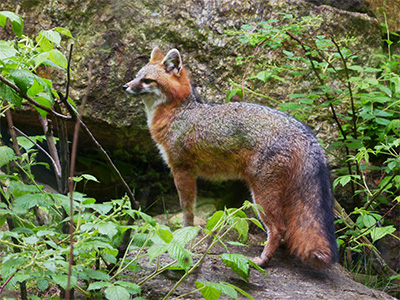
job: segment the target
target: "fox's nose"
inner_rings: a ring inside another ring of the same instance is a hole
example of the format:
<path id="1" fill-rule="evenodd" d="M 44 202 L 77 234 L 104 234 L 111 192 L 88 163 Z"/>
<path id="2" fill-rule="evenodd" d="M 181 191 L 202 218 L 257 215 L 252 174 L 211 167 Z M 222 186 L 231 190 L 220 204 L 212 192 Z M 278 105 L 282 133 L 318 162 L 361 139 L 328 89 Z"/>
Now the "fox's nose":
<path id="1" fill-rule="evenodd" d="M 127 84 L 123 85 L 122 89 L 123 88 L 125 90 L 127 90 L 129 86 Z"/>

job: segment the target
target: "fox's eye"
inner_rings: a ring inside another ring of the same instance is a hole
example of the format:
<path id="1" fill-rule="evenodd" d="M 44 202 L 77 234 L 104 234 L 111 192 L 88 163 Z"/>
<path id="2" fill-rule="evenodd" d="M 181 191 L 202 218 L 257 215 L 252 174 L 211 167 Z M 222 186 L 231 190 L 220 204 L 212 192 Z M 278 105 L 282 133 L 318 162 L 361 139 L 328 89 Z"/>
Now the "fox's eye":
<path id="1" fill-rule="evenodd" d="M 146 84 L 150 84 L 156 80 L 145 78 L 141 80 L 142 82 Z"/>

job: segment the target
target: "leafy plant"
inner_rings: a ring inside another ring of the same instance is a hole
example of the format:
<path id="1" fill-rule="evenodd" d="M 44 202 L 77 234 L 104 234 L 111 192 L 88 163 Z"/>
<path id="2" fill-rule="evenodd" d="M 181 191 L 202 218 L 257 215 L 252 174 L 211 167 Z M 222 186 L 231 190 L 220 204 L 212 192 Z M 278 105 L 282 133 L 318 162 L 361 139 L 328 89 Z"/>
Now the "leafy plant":
<path id="1" fill-rule="evenodd" d="M 372 244 L 389 234 L 396 239 L 395 228 L 385 218 L 400 202 L 398 194 L 400 187 L 400 158 L 398 149 L 400 144 L 400 93 L 399 56 L 390 52 L 386 55 L 378 53 L 368 60 L 371 65 L 365 65 L 364 60 L 351 51 L 353 38 L 344 39 L 333 35 L 323 35 L 319 29 L 323 21 L 321 17 L 307 16 L 302 18 L 282 13 L 280 19 L 273 19 L 254 25 L 244 25 L 240 31 L 228 32 L 239 37 L 240 42 L 255 47 L 252 56 L 238 57 L 238 63 L 248 65 L 242 83 L 233 83 L 233 89 L 227 93 L 227 101 L 236 94 L 243 98 L 243 94 L 260 96 L 260 92 L 250 89 L 249 84 L 258 87 L 276 82 L 286 84 L 288 80 L 298 83 L 298 91 L 286 96 L 289 102 L 279 103 L 268 95 L 262 96 L 284 111 L 289 112 L 306 122 L 310 115 L 319 120 L 327 120 L 327 108 L 337 130 L 337 136 L 326 149 L 344 167 L 333 170 L 336 176 L 334 187 L 342 186 L 350 188 L 353 205 L 349 218 L 337 202 L 336 206 L 343 217 L 338 222 L 343 226 L 338 237 L 338 242 L 344 249 L 344 253 L 353 251 L 370 253 L 371 249 L 377 250 Z M 268 59 L 272 50 L 276 59 Z M 391 277 L 395 272 L 389 269 L 388 273 Z M 392 44 L 388 37 L 385 43 Z M 387 211 L 383 214 L 376 211 Z M 301 81 L 308 82 L 305 86 Z M 376 250 L 375 255 L 380 255 Z M 387 205 L 391 207 L 388 211 Z"/>
<path id="2" fill-rule="evenodd" d="M 240 209 L 227 209 L 215 213 L 208 221 L 203 231 L 204 236 L 195 242 L 200 227 L 185 227 L 172 232 L 168 227 L 158 224 L 149 216 L 139 210 L 132 209 L 128 197 L 104 203 L 96 203 L 96 200 L 74 191 L 73 207 L 74 237 L 73 255 L 75 263 L 72 267 L 70 287 L 76 289 L 87 297 L 100 297 L 103 292 L 106 299 L 129 299 L 133 296 L 140 298 L 142 285 L 169 268 L 181 268 L 185 273 L 182 277 L 163 299 L 167 299 L 181 282 L 197 268 L 207 256 L 214 245 L 219 242 L 227 249 L 224 238 L 233 228 L 243 240 L 247 239 L 248 220 L 263 228 L 258 220 L 247 217 L 243 210 L 254 206 L 247 201 Z M 14 229 L 0 232 L 1 239 L 0 246 L 4 254 L 0 259 L 2 265 L 0 275 L 3 280 L 2 289 L 6 286 L 12 290 L 18 283 L 26 282 L 32 287 L 38 287 L 38 299 L 56 285 L 66 289 L 68 276 L 68 257 L 70 250 L 69 235 L 62 232 L 59 225 L 68 220 L 62 217 L 62 207 L 69 207 L 69 197 L 56 193 L 45 192 L 42 186 L 36 184 L 29 170 L 33 162 L 34 151 L 26 153 L 26 159 L 20 159 L 9 147 L 3 146 L 0 149 L 3 159 L 1 168 L 10 163 L 16 163 L 19 169 L 24 169 L 31 180 L 32 184 L 24 184 L 18 175 L 0 175 L 0 181 L 3 187 L 0 191 L 5 202 L 0 204 L 1 224 L 5 223 L 11 217 L 14 221 Z M 196 287 L 206 299 L 218 299 L 221 293 L 238 299 L 237 292 L 253 300 L 248 293 L 237 287 L 227 283 L 198 282 Z M 168 254 L 172 261 L 167 265 L 157 267 L 153 273 L 144 278 L 136 278 L 136 282 L 124 281 L 123 273 L 128 270 L 135 273 L 140 269 L 140 260 L 147 258 L 154 262 L 159 256 Z M 243 255 L 227 253 L 220 255 L 222 261 L 244 279 L 248 280 L 251 265 L 265 274 L 265 271 Z M 132 238 L 120 264 L 116 266 L 119 241 L 128 228 L 132 229 Z M 40 226 L 34 223 L 35 215 L 30 211 L 35 205 L 48 214 L 49 223 Z M 203 243 L 207 243 L 207 252 L 195 255 L 194 250 Z M 93 176 L 86 174 L 74 178 L 75 182 L 86 180 L 97 180 Z M 128 225 L 123 221 L 129 214 L 137 221 L 132 225 Z M 135 255 L 128 257 L 128 251 L 134 251 Z M 111 264 L 116 267 L 110 270 Z"/>

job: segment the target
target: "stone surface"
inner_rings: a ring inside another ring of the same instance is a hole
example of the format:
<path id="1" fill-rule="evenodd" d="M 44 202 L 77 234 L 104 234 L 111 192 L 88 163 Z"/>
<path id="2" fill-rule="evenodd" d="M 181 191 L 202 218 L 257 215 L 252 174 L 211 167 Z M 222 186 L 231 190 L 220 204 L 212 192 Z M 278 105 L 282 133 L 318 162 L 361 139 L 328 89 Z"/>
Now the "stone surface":
<path id="1" fill-rule="evenodd" d="M 173 298 L 195 290 L 194 281 L 223 282 L 235 285 L 251 295 L 254 299 L 289 300 L 315 300 L 319 299 L 330 300 L 345 300 L 396 299 L 386 294 L 366 287 L 354 281 L 351 276 L 344 268 L 337 264 L 326 270 L 319 270 L 313 269 L 303 264 L 293 257 L 288 255 L 284 249 L 279 248 L 269 265 L 265 269 L 267 273 L 265 277 L 255 269 L 251 269 L 248 283 L 222 262 L 218 255 L 227 252 L 223 247 L 217 244 L 210 253 L 211 256 L 206 258 L 197 273 L 189 276 L 172 295 Z M 182 272 L 168 270 L 144 285 L 142 294 L 146 299 L 153 300 L 162 299 L 170 290 L 183 274 Z M 228 245 L 229 253 L 239 253 L 251 258 L 259 255 L 263 247 L 251 246 L 246 248 Z M 143 278 L 155 270 L 156 265 L 145 260 L 139 263 L 144 269 L 137 274 L 137 278 Z M 198 292 L 179 299 L 200 299 L 202 295 Z M 172 261 L 167 256 L 162 255 L 159 262 L 162 266 Z M 201 255 L 205 250 L 205 244 L 194 251 Z M 248 299 L 239 293 L 238 299 Z M 232 299 L 222 294 L 221 299 Z"/>
<path id="2" fill-rule="evenodd" d="M 279 13 L 292 13 L 300 17 L 311 14 L 320 16 L 325 20 L 320 33 L 360 37 L 351 44 L 355 53 L 366 60 L 381 47 L 381 30 L 376 20 L 364 14 L 343 11 L 329 6 L 318 6 L 299 0 L 287 0 L 205 1 L 196 0 L 184 1 L 173 0 L 113 1 L 106 0 L 62 1 L 53 2 L 43 1 L 26 1 L 4 0 L 0 5 L 0 9 L 5 10 L 18 11 L 25 21 L 25 33 L 32 36 L 42 29 L 48 29 L 60 26 L 70 29 L 74 37 L 72 97 L 79 103 L 83 96 L 87 82 L 87 68 L 89 61 L 93 61 L 93 82 L 85 112 L 84 118 L 101 142 L 110 147 L 132 147 L 139 142 L 144 150 L 154 149 L 146 129 L 146 125 L 142 104 L 125 93 L 120 87 L 126 82 L 147 62 L 152 48 L 158 46 L 165 51 L 175 47 L 181 51 L 184 62 L 190 71 L 192 80 L 201 98 L 214 102 L 222 102 L 229 87 L 229 79 L 239 84 L 248 65 L 236 65 L 236 57 L 251 54 L 255 49 L 241 44 L 236 37 L 226 34 L 226 30 L 237 30 L 244 24 L 255 24 L 261 21 L 279 17 Z M 280 82 L 270 82 L 258 90 L 279 101 L 285 101 L 287 95 L 298 89 L 298 82 L 288 82 L 285 86 Z M 275 102 L 249 96 L 246 100 L 260 102 L 274 107 Z M 272 59 L 279 59 L 280 54 L 268 49 L 265 55 Z M 25 121 L 26 116 L 15 121 L 33 126 L 32 120 Z M 65 83 L 65 79 L 56 80 L 61 88 Z M 4 32 L 0 29 L 0 38 L 4 38 Z M 309 81 L 306 88 L 311 88 Z"/>

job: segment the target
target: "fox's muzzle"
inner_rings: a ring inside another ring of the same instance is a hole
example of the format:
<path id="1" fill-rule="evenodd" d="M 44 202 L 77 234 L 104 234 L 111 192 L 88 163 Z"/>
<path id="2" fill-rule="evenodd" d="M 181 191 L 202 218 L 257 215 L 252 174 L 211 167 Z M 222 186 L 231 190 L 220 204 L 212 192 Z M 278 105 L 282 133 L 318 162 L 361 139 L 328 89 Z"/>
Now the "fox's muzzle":
<path id="1" fill-rule="evenodd" d="M 130 84 L 124 84 L 122 88 L 127 92 L 132 94 L 136 94 L 140 93 L 142 89 L 141 88 L 136 86 L 132 89 L 129 85 Z"/>

